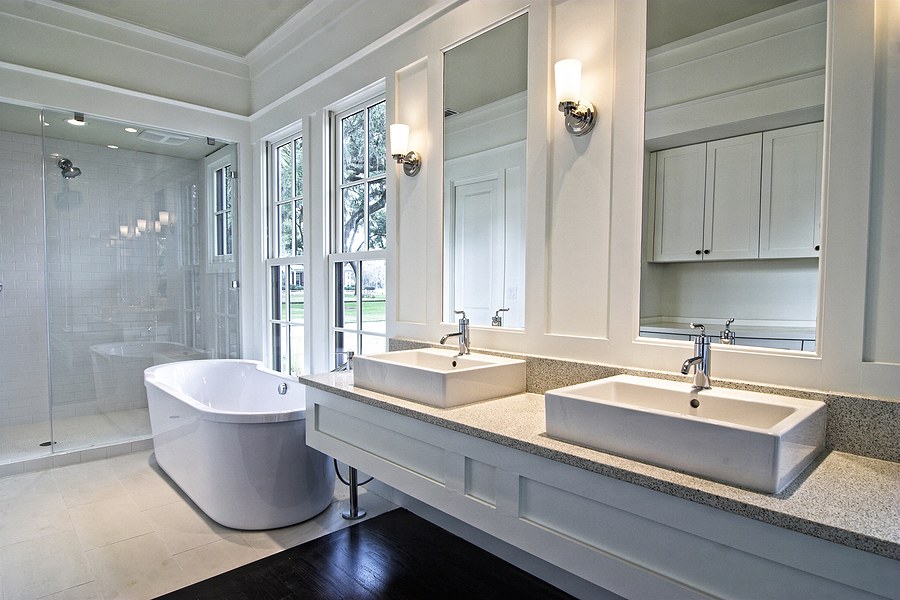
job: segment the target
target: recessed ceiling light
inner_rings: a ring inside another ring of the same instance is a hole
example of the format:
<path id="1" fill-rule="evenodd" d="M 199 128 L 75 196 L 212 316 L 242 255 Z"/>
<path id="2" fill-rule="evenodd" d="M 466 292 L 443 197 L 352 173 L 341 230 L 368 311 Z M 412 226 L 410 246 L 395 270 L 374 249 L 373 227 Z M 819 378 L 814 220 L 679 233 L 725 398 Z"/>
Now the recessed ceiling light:
<path id="1" fill-rule="evenodd" d="M 65 121 L 71 125 L 78 126 L 83 126 L 88 124 L 85 122 L 84 113 L 75 112 L 72 118 Z"/>
<path id="2" fill-rule="evenodd" d="M 126 127 L 125 130 L 126 132 L 131 133 L 137 133 L 138 130 L 134 128 L 130 127 Z"/>

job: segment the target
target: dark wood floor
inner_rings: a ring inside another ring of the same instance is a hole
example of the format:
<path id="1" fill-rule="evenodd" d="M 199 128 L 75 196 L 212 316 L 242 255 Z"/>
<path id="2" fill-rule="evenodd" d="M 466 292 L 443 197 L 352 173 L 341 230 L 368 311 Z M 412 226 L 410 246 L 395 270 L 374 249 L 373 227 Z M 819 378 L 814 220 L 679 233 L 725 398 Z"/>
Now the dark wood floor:
<path id="1" fill-rule="evenodd" d="M 391 600 L 457 598 L 536 600 L 568 599 L 572 597 L 524 571 L 403 509 L 398 509 L 161 597 L 160 600 L 265 600 L 358 598 Z"/>

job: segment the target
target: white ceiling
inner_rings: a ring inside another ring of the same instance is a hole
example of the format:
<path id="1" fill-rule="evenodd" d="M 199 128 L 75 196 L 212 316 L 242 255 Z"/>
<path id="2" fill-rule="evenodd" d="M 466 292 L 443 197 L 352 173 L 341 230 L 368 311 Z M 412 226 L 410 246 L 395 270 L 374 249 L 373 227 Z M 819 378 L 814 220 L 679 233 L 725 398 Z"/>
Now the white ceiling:
<path id="1" fill-rule="evenodd" d="M 291 17 L 307 5 L 311 0 L 85 0 L 53 0 L 63 4 L 185 40 L 210 48 L 238 56 L 243 58 Z"/>

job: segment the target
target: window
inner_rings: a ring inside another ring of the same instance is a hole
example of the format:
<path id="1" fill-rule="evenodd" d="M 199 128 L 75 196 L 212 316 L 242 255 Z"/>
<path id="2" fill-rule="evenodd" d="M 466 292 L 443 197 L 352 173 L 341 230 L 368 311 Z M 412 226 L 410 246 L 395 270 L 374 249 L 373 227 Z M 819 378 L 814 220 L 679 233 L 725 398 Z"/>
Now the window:
<path id="1" fill-rule="evenodd" d="M 333 235 L 333 253 L 330 257 L 333 281 L 333 340 L 335 353 L 350 352 L 368 354 L 386 351 L 385 271 L 386 245 L 386 159 L 385 100 L 382 96 L 334 116 L 333 124 L 335 151 L 335 194 L 332 211 Z M 343 356 L 335 356 L 335 364 L 342 362 Z"/>
<path id="2" fill-rule="evenodd" d="M 223 262 L 231 262 L 233 258 L 233 228 L 234 182 L 233 154 L 229 154 L 210 164 L 208 168 L 208 182 L 210 214 L 210 231 L 209 235 L 210 245 L 210 262 L 214 263 Z"/>
<path id="3" fill-rule="evenodd" d="M 192 292 L 190 303 L 198 320 L 186 329 L 188 334 L 193 328 L 193 339 L 214 351 L 216 358 L 240 358 L 239 299 L 236 259 L 238 245 L 237 220 L 238 189 L 235 183 L 237 174 L 233 166 L 237 164 L 236 145 L 230 144 L 207 157 L 204 161 L 206 185 L 205 216 L 207 236 L 206 274 L 198 271 L 185 277 L 186 293 Z M 189 236 L 198 233 L 193 228 L 198 219 L 193 212 L 194 201 L 190 198 Z"/>
<path id="4" fill-rule="evenodd" d="M 270 301 L 269 321 L 272 355 L 272 369 L 297 376 L 305 371 L 304 339 L 305 299 L 304 211 L 303 176 L 303 137 L 297 133 L 270 146 L 269 162 L 270 180 L 270 218 L 269 225 L 270 257 L 267 263 L 270 285 Z"/>

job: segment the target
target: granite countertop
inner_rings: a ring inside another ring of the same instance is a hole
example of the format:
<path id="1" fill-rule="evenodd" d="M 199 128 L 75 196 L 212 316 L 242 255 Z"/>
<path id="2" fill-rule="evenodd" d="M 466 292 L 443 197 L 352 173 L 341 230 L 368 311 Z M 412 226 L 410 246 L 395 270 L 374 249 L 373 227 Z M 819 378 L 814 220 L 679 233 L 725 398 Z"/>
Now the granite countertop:
<path id="1" fill-rule="evenodd" d="M 549 438 L 545 435 L 544 399 L 542 394 L 525 393 L 448 409 L 443 409 L 354 387 L 351 372 L 304 376 L 299 380 L 308 386 L 475 437 L 705 505 L 896 560 L 900 560 L 900 464 L 846 453 L 826 450 L 780 494 L 764 494 L 724 484 Z"/>

